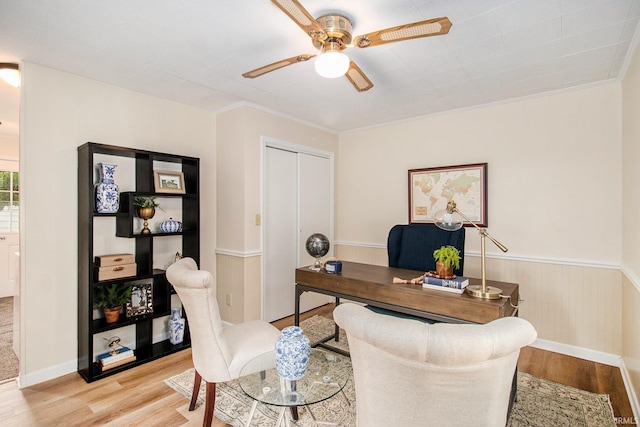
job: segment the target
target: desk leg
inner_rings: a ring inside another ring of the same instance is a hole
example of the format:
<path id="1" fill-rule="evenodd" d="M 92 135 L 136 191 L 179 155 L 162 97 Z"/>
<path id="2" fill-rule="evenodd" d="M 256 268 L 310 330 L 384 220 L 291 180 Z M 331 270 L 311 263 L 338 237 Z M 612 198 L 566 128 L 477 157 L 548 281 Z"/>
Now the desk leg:
<path id="1" fill-rule="evenodd" d="M 298 421 L 299 417 L 298 408 L 297 406 L 292 406 L 291 409 L 291 416 L 294 421 Z M 295 393 L 297 390 L 297 381 L 295 380 L 290 381 L 291 387 L 291 391 Z"/>
<path id="2" fill-rule="evenodd" d="M 334 322 L 335 334 L 335 342 L 338 342 L 339 340 L 339 328 L 338 324 Z M 340 298 L 336 297 L 335 299 L 335 303 L 336 307 L 340 304 Z"/>
<path id="3" fill-rule="evenodd" d="M 300 323 L 300 297 L 303 292 L 304 291 L 300 291 L 298 284 L 296 284 L 295 299 L 294 325 L 299 327 Z"/>
<path id="4" fill-rule="evenodd" d="M 516 400 L 517 388 L 517 377 L 518 371 L 516 365 L 516 369 L 514 373 L 510 395 L 508 408 L 507 417 L 509 417 L 510 416 L 513 405 Z"/>

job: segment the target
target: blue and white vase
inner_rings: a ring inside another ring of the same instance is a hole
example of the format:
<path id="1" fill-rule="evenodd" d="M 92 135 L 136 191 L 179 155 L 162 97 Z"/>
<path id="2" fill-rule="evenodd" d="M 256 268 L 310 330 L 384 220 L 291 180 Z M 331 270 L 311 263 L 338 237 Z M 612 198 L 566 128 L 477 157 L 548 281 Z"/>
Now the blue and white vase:
<path id="1" fill-rule="evenodd" d="M 174 220 L 171 217 L 168 221 L 163 221 L 160 225 L 161 231 L 167 233 L 172 233 L 181 231 L 182 227 L 182 222 Z"/>
<path id="2" fill-rule="evenodd" d="M 173 308 L 171 317 L 168 322 L 169 335 L 169 339 L 170 343 L 174 345 L 182 343 L 184 338 L 185 323 L 185 319 L 180 316 L 180 308 Z"/>
<path id="3" fill-rule="evenodd" d="M 99 213 L 117 213 L 119 208 L 119 189 L 117 185 L 114 181 L 114 172 L 117 165 L 99 163 L 101 174 L 101 181 L 95 186 L 96 204 L 96 211 Z"/>
<path id="4" fill-rule="evenodd" d="M 283 328 L 281 335 L 277 340 L 275 345 L 276 357 L 276 366 L 279 376 L 287 380 L 296 380 L 301 378 L 305 375 L 309 361 L 311 348 L 309 340 L 304 334 L 302 328 L 295 326 Z"/>

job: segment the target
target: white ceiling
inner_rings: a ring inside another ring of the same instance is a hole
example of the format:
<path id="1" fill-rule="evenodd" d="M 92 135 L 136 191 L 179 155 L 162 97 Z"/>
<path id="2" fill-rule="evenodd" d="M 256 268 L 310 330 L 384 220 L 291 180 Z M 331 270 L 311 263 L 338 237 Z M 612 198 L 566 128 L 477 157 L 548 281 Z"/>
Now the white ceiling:
<path id="1" fill-rule="evenodd" d="M 355 36 L 384 28 L 446 15 L 454 25 L 448 35 L 404 41 L 366 49 L 351 48 L 346 51 L 375 85 L 369 92 L 358 93 L 346 78 L 326 79 L 315 74 L 312 61 L 295 64 L 254 79 L 243 79 L 242 73 L 267 64 L 304 53 L 316 53 L 308 36 L 269 0 L 0 0 L 0 62 L 31 62 L 214 112 L 242 102 L 255 104 L 338 132 L 413 117 L 463 108 L 620 78 L 640 16 L 640 0 L 300 0 L 309 12 L 316 17 L 328 12 L 338 12 L 352 18 Z M 4 133 L 17 119 L 17 108 L 4 108 L 15 95 L 1 83 L 0 119 Z"/>

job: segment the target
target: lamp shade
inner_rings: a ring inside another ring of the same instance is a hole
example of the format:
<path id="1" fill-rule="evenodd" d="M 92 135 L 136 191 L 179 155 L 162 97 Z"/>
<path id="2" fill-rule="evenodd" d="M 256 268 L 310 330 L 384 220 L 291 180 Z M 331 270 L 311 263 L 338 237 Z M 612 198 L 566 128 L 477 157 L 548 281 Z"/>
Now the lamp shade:
<path id="1" fill-rule="evenodd" d="M 348 56 L 341 51 L 337 43 L 327 43 L 321 54 L 315 59 L 315 71 L 321 76 L 327 78 L 335 78 L 343 76 L 349 68 L 350 60 Z"/>
<path id="2" fill-rule="evenodd" d="M 5 82 L 14 87 L 19 87 L 21 82 L 20 73 L 19 68 L 17 64 L 9 63 L 0 63 L 0 76 Z"/>
<path id="3" fill-rule="evenodd" d="M 463 225 L 463 220 L 457 211 L 450 212 L 446 209 L 443 209 L 436 212 L 434 216 L 434 222 L 436 226 L 444 230 L 449 231 L 455 231 L 460 229 Z"/>

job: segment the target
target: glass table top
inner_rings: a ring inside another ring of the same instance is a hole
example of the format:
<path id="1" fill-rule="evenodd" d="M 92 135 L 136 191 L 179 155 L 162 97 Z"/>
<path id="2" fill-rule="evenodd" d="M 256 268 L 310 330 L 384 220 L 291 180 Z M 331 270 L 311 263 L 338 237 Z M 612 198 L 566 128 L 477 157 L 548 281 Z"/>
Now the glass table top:
<path id="1" fill-rule="evenodd" d="M 307 372 L 302 378 L 293 381 L 284 379 L 279 376 L 275 367 L 275 351 L 268 352 L 249 361 L 242 369 L 239 383 L 243 391 L 254 400 L 265 404 L 284 407 L 289 407 L 315 404 L 331 398 L 342 390 L 347 382 L 351 368 L 350 358 L 333 352 L 312 348 Z"/>

